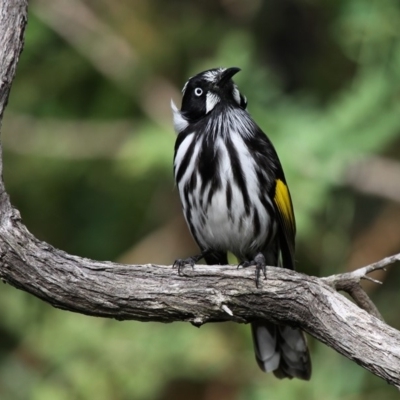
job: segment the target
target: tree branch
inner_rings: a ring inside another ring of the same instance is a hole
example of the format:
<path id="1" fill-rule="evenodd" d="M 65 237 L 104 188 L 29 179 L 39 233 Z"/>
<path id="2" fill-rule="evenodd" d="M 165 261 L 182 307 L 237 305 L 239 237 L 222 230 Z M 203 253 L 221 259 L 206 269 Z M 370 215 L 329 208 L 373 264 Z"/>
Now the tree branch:
<path id="1" fill-rule="evenodd" d="M 358 307 L 332 289 L 346 287 L 346 282 L 357 282 L 371 271 L 399 259 L 399 255 L 353 272 L 322 279 L 275 267 L 267 267 L 268 279 L 260 282 L 260 289 L 255 287 L 254 270 L 215 266 L 204 266 L 185 269 L 183 277 L 169 267 L 152 265 L 127 265 L 89 260 L 68 254 L 36 239 L 22 223 L 19 212 L 11 206 L 2 181 L 0 179 L 0 277 L 3 281 L 32 294 L 58 308 L 90 315 L 121 320 L 158 321 L 162 322 L 187 321 L 197 326 L 208 322 L 227 321 L 248 322 L 258 318 L 264 318 L 279 323 L 300 327 L 321 341 L 393 385 L 400 388 L 400 333 Z M 0 116 L 2 116 L 21 49 L 23 33 L 26 21 L 26 0 L 0 0 Z"/>
<path id="2" fill-rule="evenodd" d="M 23 225 L 16 210 L 10 209 L 11 217 L 0 225 L 0 276 L 5 282 L 34 295 L 58 308 L 94 316 L 128 320 L 169 322 L 186 321 L 198 326 L 208 322 L 228 321 L 247 322 L 259 318 L 265 318 L 275 322 L 300 327 L 329 346 L 395 386 L 400 387 L 400 333 L 358 307 L 332 289 L 325 281 L 333 281 L 340 285 L 341 275 L 322 279 L 275 267 L 267 267 L 267 281 L 261 280 L 259 290 L 254 285 L 254 270 L 215 266 L 198 266 L 184 270 L 184 276 L 180 276 L 170 267 L 151 265 L 127 265 L 89 260 L 68 254 L 34 238 Z M 350 280 L 349 275 L 362 277 L 370 267 L 365 267 L 351 273 L 342 274 L 343 280 Z"/>
<path id="3" fill-rule="evenodd" d="M 351 272 L 331 276 L 326 278 L 322 278 L 323 281 L 336 290 L 346 291 L 355 301 L 357 305 L 371 314 L 383 321 L 383 318 L 376 307 L 363 289 L 360 284 L 361 279 L 368 280 L 381 285 L 381 282 L 368 276 L 368 274 L 374 271 L 382 269 L 385 270 L 385 267 L 400 260 L 400 254 L 387 257 L 377 262 Z"/>

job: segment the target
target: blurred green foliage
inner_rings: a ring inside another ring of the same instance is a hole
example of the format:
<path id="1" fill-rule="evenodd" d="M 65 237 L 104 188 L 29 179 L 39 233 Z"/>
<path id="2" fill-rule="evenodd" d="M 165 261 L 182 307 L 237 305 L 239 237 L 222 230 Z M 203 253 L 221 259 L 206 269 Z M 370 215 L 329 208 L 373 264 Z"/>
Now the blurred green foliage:
<path id="1" fill-rule="evenodd" d="M 399 181 L 387 179 L 386 171 L 372 168 L 366 175 L 380 184 L 372 188 L 364 174 L 354 181 L 348 178 L 360 160 L 390 159 L 396 166 L 400 158 L 400 7 L 397 0 L 371 1 L 356 0 L 328 1 L 285 0 L 280 2 L 225 0 L 218 1 L 102 0 L 76 0 L 67 6 L 78 14 L 70 19 L 61 0 L 32 0 L 25 45 L 2 128 L 6 187 L 29 229 L 38 237 L 66 251 L 87 257 L 116 260 L 129 249 L 138 250 L 142 239 L 163 228 L 181 212 L 171 173 L 174 141 L 168 99 L 179 101 L 181 87 L 190 75 L 215 66 L 239 66 L 243 71 L 234 78 L 248 99 L 250 113 L 273 140 L 281 159 L 291 188 L 298 224 L 298 270 L 319 276 L 347 270 L 400 250 L 400 233 L 391 222 L 400 217 L 399 200 L 384 194 L 400 185 Z M 207 325 L 198 330 L 186 324 L 161 324 L 102 320 L 57 310 L 14 288 L 4 286 L 0 294 L 0 399 L 94 399 L 277 399 L 397 399 L 397 390 L 311 338 L 314 371 L 311 382 L 281 381 L 260 372 L 254 360 L 248 327 L 231 324 Z M 400 274 L 393 268 L 385 284 L 371 295 L 390 325 L 400 328 L 397 308 Z M 170 263 L 188 252 L 184 247 L 171 258 L 153 257 L 165 244 L 155 240 L 148 262 Z"/>

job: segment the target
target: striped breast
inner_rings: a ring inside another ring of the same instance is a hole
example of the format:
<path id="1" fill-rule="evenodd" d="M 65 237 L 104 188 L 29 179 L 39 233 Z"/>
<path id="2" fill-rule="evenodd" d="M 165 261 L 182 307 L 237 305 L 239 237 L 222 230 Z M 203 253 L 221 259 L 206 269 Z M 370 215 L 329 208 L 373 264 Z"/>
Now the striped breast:
<path id="1" fill-rule="evenodd" d="M 174 168 L 175 177 L 184 211 L 185 217 L 193 236 L 202 249 L 212 249 L 231 252 L 241 259 L 246 259 L 264 248 L 273 235 L 276 229 L 275 224 L 271 225 L 271 215 L 274 211 L 265 186 L 260 184 L 261 168 L 246 142 L 246 137 L 234 129 L 220 132 L 215 128 L 207 131 L 213 134 L 204 134 L 188 133 L 175 149 Z M 232 128 L 234 124 L 227 124 Z"/>

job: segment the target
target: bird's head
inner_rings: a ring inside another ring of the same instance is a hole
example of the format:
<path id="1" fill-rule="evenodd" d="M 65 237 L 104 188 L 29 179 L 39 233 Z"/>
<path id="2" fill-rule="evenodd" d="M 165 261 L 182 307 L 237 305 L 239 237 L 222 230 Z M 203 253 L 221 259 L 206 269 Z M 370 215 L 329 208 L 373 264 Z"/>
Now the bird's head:
<path id="1" fill-rule="evenodd" d="M 185 129 L 189 123 L 197 121 L 223 106 L 239 107 L 245 109 L 247 105 L 247 100 L 239 91 L 237 87 L 231 79 L 241 69 L 234 67 L 229 68 L 217 68 L 208 70 L 200 73 L 192 77 L 187 81 L 182 90 L 183 95 L 181 108 L 180 112 L 172 101 L 171 104 L 174 114 L 174 121 L 175 129 L 178 133 Z"/>

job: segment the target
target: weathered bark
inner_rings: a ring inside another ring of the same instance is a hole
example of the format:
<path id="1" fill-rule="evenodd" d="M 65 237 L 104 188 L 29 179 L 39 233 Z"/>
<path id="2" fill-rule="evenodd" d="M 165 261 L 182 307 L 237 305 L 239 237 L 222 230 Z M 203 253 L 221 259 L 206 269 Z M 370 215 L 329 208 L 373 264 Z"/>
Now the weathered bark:
<path id="1" fill-rule="evenodd" d="M 0 127 L 2 121 L 4 110 L 7 104 L 12 82 L 14 78 L 19 57 L 23 47 L 23 40 L 24 32 L 27 20 L 27 0 L 16 0 L 14 1 L 0 0 Z M 5 217 L 9 207 L 9 200 L 4 188 L 3 178 L 2 149 L 0 144 L 0 221 Z M 3 210 L 1 206 L 8 206 Z"/>
<path id="2" fill-rule="evenodd" d="M 204 266 L 184 269 L 184 276 L 180 276 L 169 267 L 152 265 L 124 265 L 108 262 L 93 261 L 68 254 L 36 239 L 23 225 L 18 212 L 11 205 L 1 178 L 0 183 L 0 276 L 5 282 L 34 295 L 56 307 L 93 316 L 163 322 L 186 321 L 199 325 L 209 322 L 233 320 L 239 322 L 248 322 L 256 318 L 266 318 L 278 323 L 298 326 L 347 357 L 393 385 L 400 387 L 400 333 L 372 315 L 361 309 L 338 293 L 334 289 L 349 289 L 358 301 L 358 282 L 365 274 L 399 259 L 398 255 L 379 264 L 347 274 L 321 279 L 278 268 L 267 267 L 267 281 L 261 280 L 259 290 L 255 286 L 253 270 L 228 267 Z M 26 21 L 27 2 L 23 0 L 0 0 L 0 117 L 3 113 L 23 43 L 23 33 Z M 358 303 L 373 313 L 368 302 L 362 303 L 361 299 Z"/>

